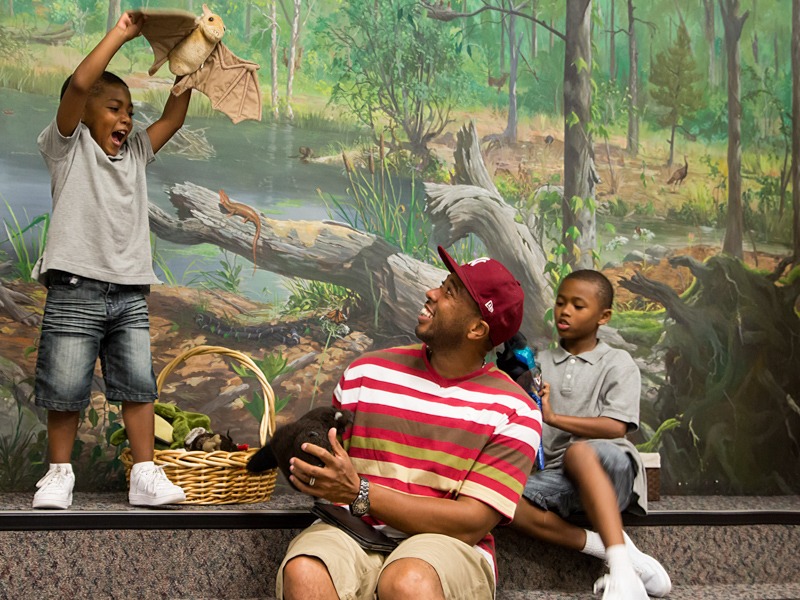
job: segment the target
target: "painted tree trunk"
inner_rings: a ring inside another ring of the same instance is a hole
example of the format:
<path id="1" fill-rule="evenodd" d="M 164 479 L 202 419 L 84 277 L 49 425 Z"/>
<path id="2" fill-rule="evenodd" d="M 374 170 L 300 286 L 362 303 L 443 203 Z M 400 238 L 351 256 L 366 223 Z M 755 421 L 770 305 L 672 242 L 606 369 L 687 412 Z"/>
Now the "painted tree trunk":
<path id="1" fill-rule="evenodd" d="M 288 72 L 287 81 L 287 96 L 286 100 L 287 108 L 287 115 L 289 119 L 293 119 L 294 115 L 292 107 L 293 85 L 297 48 L 299 33 L 299 23 L 301 3 L 302 0 L 294 0 L 294 9 L 291 28 L 289 52 L 287 68 Z"/>
<path id="2" fill-rule="evenodd" d="M 628 0 L 628 42 L 629 64 L 628 93 L 628 117 L 627 140 L 627 151 L 630 156 L 637 156 L 639 148 L 639 125 L 638 102 L 638 50 L 635 30 L 634 7 L 633 0 Z"/>
<path id="3" fill-rule="evenodd" d="M 119 19 L 121 15 L 121 0 L 109 0 L 107 21 L 106 28 L 107 33 L 115 26 Z"/>
<path id="4" fill-rule="evenodd" d="M 792 149 L 793 165 L 791 177 L 792 183 L 793 227 L 793 255 L 795 263 L 800 262 L 800 166 L 798 162 L 800 158 L 800 3 L 793 1 L 792 18 L 791 57 L 792 73 Z"/>
<path id="5" fill-rule="evenodd" d="M 567 4 L 564 75 L 564 196 L 562 202 L 562 237 L 567 250 L 565 260 L 576 268 L 591 268 L 593 264 L 593 252 L 596 248 L 596 230 L 595 213 L 587 205 L 589 200 L 593 201 L 596 181 L 593 168 L 591 134 L 589 130 L 591 115 L 591 67 L 592 61 L 590 31 L 591 23 L 591 0 L 569 0 Z M 583 204 L 573 211 L 573 198 L 581 199 Z M 577 236 L 572 234 L 577 228 Z"/>
<path id="6" fill-rule="evenodd" d="M 676 126 L 674 123 L 671 127 L 671 131 L 669 143 L 669 156 L 667 165 L 669 169 L 673 166 L 674 158 L 674 146 Z"/>
<path id="7" fill-rule="evenodd" d="M 277 16 L 277 0 L 273 0 L 270 4 L 271 36 L 271 105 L 273 113 L 273 117 L 277 120 L 279 116 L 278 83 L 278 39 Z"/>
<path id="8" fill-rule="evenodd" d="M 609 78 L 612 83 L 616 83 L 617 72 L 616 59 L 615 36 L 616 36 L 615 25 L 615 0 L 611 0 L 610 5 L 610 10 L 609 49 Z"/>
<path id="9" fill-rule="evenodd" d="M 717 87 L 716 56 L 715 39 L 716 35 L 715 30 L 715 7 L 714 0 L 703 0 L 704 12 L 704 34 L 707 45 L 708 75 L 709 84 L 713 87 Z"/>
<path id="10" fill-rule="evenodd" d="M 740 39 L 743 25 L 750 11 L 746 12 L 740 17 L 738 13 L 740 0 L 719 0 L 724 28 L 727 60 L 728 122 L 728 148 L 727 155 L 728 177 L 728 200 L 726 232 L 723 244 L 723 252 L 741 259 L 743 252 L 742 248 L 744 227 L 743 218 L 741 168 L 741 124 L 742 112 L 740 82 Z"/>
<path id="11" fill-rule="evenodd" d="M 517 78 L 519 58 L 519 46 L 517 42 L 516 29 L 516 17 L 511 14 L 508 18 L 509 60 L 510 65 L 509 80 L 509 102 L 507 126 L 503 136 L 506 142 L 511 144 L 515 144 L 517 140 L 518 114 L 517 105 Z"/>

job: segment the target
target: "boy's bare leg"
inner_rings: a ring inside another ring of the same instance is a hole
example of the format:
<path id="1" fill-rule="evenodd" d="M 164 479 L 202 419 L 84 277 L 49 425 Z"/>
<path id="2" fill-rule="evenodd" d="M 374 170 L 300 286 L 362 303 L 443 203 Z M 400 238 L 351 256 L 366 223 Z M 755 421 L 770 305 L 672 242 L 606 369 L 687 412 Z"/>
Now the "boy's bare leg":
<path id="1" fill-rule="evenodd" d="M 595 452 L 587 443 L 577 443 L 570 446 L 564 461 L 565 472 L 570 478 L 579 492 L 584 509 L 591 523 L 599 534 L 606 548 L 615 545 L 624 544 L 622 521 L 619 510 L 617 496 L 612 483 L 606 472 L 603 468 Z"/>
<path id="2" fill-rule="evenodd" d="M 511 527 L 531 537 L 578 551 L 584 548 L 586 541 L 586 534 L 585 530 L 566 521 L 553 512 L 541 509 L 535 506 L 524 497 L 519 500 Z"/>
<path id="3" fill-rule="evenodd" d="M 338 596 L 327 568 L 324 563 L 315 557 L 307 556 L 297 556 L 286 563 L 283 573 L 283 592 L 284 600 L 337 600 Z"/>
<path id="4" fill-rule="evenodd" d="M 47 418 L 48 450 L 49 462 L 54 464 L 65 463 L 70 463 L 73 448 L 79 424 L 79 411 L 60 411 L 48 410 Z"/>
<path id="5" fill-rule="evenodd" d="M 152 461 L 154 454 L 154 411 L 152 402 L 122 402 L 123 421 L 129 440 L 134 463 Z"/>

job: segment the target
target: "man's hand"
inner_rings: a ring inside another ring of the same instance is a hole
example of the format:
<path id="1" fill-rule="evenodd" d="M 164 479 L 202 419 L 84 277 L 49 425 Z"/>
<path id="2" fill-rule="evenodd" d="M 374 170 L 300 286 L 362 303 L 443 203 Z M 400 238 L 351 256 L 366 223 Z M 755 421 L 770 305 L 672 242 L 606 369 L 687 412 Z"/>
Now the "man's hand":
<path id="1" fill-rule="evenodd" d="M 347 454 L 337 440 L 335 428 L 331 428 L 327 434 L 332 448 L 332 453 L 317 445 L 307 443 L 302 446 L 302 450 L 318 458 L 324 463 L 323 467 L 314 466 L 296 457 L 290 459 L 291 482 L 302 492 L 317 497 L 323 498 L 334 503 L 349 504 L 355 499 L 359 492 L 360 478 Z"/>

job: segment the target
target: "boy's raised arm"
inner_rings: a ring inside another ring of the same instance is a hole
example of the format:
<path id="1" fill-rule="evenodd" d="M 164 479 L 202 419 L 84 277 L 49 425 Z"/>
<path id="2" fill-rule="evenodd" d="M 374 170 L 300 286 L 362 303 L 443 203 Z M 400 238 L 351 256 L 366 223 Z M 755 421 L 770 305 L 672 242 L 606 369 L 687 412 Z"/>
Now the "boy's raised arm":
<path id="1" fill-rule="evenodd" d="M 147 128 L 147 132 L 154 153 L 158 152 L 182 126 L 184 122 L 191 96 L 191 88 L 184 91 L 181 95 L 177 96 L 170 93 L 161 117 Z"/>
<path id="2" fill-rule="evenodd" d="M 139 35 L 145 18 L 142 14 L 125 12 L 116 24 L 84 59 L 75 70 L 61 100 L 57 113 L 56 120 L 59 132 L 65 136 L 71 135 L 80 123 L 91 88 L 95 84 L 107 67 L 110 61 L 123 44 Z"/>

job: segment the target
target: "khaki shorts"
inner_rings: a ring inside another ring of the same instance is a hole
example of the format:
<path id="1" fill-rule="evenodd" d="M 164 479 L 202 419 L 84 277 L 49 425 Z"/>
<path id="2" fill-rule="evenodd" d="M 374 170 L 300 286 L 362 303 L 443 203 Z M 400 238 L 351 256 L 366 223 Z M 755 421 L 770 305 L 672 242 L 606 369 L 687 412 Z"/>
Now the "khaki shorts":
<path id="1" fill-rule="evenodd" d="M 302 532 L 291 542 L 278 572 L 276 584 L 276 598 L 283 599 L 283 568 L 290 559 L 303 555 L 315 557 L 322 561 L 326 566 L 341 600 L 372 600 L 376 598 L 377 585 L 383 569 L 392 562 L 405 558 L 416 558 L 425 561 L 435 569 L 442 584 L 445 596 L 449 600 L 490 600 L 494 598 L 495 583 L 493 569 L 479 552 L 467 544 L 449 536 L 438 534 L 419 534 L 406 539 L 389 555 L 364 550 L 348 535 L 336 527 L 323 523 L 315 523 Z"/>

